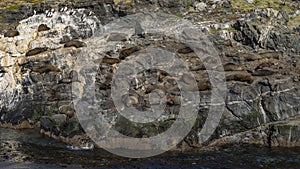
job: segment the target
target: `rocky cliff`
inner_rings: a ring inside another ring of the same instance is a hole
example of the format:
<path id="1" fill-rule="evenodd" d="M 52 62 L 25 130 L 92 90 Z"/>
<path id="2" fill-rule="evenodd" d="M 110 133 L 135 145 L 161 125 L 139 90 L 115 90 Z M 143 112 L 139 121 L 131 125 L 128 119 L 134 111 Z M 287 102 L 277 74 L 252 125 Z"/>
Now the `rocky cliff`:
<path id="1" fill-rule="evenodd" d="M 200 93 L 200 101 L 197 107 L 198 115 L 196 123 L 190 133 L 179 146 L 181 148 L 202 146 L 201 130 L 209 113 L 210 107 L 216 106 L 211 99 L 213 89 L 217 87 L 210 80 L 208 71 L 203 62 L 190 47 L 170 36 L 178 28 L 192 25 L 211 42 L 222 62 L 227 88 L 224 110 L 219 125 L 211 138 L 205 144 L 209 142 L 213 145 L 221 143 L 236 142 L 256 143 L 269 145 L 292 146 L 299 145 L 299 128 L 298 121 L 300 101 L 299 82 L 300 77 L 298 68 L 300 63 L 299 56 L 300 29 L 296 22 L 298 12 L 296 2 L 292 1 L 279 5 L 280 9 L 257 9 L 241 11 L 242 3 L 237 5 L 237 1 L 210 1 L 206 2 L 161 0 L 155 1 L 92 1 L 82 1 L 59 3 L 50 1 L 46 3 L 26 4 L 17 9 L 0 11 L 8 17 L 3 18 L 3 24 L 7 23 L 11 26 L 17 22 L 15 29 L 4 28 L 0 42 L 0 122 L 2 126 L 19 128 L 30 127 L 39 127 L 43 133 L 51 137 L 76 144 L 87 142 L 88 139 L 78 121 L 74 107 L 74 84 L 88 78 L 85 67 L 85 58 L 93 60 L 98 66 L 98 72 L 96 76 L 96 95 L 101 101 L 98 111 L 110 119 L 110 124 L 118 131 L 128 136 L 141 137 L 149 137 L 162 132 L 171 126 L 183 104 L 180 100 L 180 91 L 174 78 L 170 74 L 156 70 L 148 70 L 140 72 L 132 84 L 129 97 L 122 99 L 128 104 L 133 104 L 138 110 L 144 110 L 150 107 L 149 94 L 157 88 L 167 94 L 165 113 L 158 121 L 152 124 L 139 124 L 131 122 L 119 114 L 111 96 L 111 82 L 118 66 L 122 62 L 136 58 L 135 53 L 144 51 L 150 48 L 158 48 L 174 53 L 186 63 L 193 74 Z M 172 14 L 172 23 L 179 23 L 169 25 L 170 20 L 148 30 L 149 25 L 153 24 L 154 12 L 166 12 Z M 140 12 L 144 12 L 124 21 L 116 19 Z M 199 39 L 199 35 L 191 31 L 186 34 Z M 189 77 L 183 77 L 182 81 L 187 84 L 192 82 Z M 120 27 L 120 22 L 124 22 L 127 27 Z M 79 60 L 83 65 L 76 68 Z M 212 53 L 204 50 L 202 54 Z M 213 61 L 204 60 L 209 63 Z"/>

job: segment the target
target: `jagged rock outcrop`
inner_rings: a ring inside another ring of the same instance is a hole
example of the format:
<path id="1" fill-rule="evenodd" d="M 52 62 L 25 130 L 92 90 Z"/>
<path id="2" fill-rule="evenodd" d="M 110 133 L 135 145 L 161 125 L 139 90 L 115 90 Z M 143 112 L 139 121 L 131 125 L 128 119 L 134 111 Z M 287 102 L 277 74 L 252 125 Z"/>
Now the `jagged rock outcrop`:
<path id="1" fill-rule="evenodd" d="M 288 19 L 285 12 L 281 12 L 270 9 L 254 10 L 251 14 L 249 18 L 243 21 L 237 21 L 233 26 L 236 30 L 233 39 L 228 40 L 232 43 L 228 44 L 227 39 L 220 40 L 220 34 L 215 34 L 213 38 L 215 43 L 218 47 L 224 57 L 224 63 L 228 63 L 238 65 L 243 71 L 248 72 L 241 76 L 235 69 L 225 69 L 227 77 L 227 85 L 229 92 L 226 106 L 226 110 L 223 115 L 224 116 L 220 126 L 219 135 L 224 136 L 255 128 L 262 125 L 288 119 L 299 114 L 299 83 L 298 79 L 299 73 L 298 69 L 299 55 L 297 49 L 299 34 L 293 29 L 288 28 L 286 25 Z M 295 138 L 290 144 L 286 132 L 282 127 L 276 125 L 274 130 L 282 132 L 279 141 L 273 144 L 283 146 L 296 145 L 299 140 Z M 253 143 L 267 144 L 265 133 L 268 127 L 264 127 L 254 133 L 254 138 L 251 138 Z M 238 142 L 243 142 L 239 134 L 234 136 Z M 248 75 L 249 81 L 242 80 Z M 227 141 L 229 142 L 233 137 L 228 137 Z M 285 38 L 277 38 L 285 35 Z M 274 47 L 269 47 L 271 43 Z M 222 124 L 227 127 L 222 128 Z M 276 33 L 277 37 L 272 36 Z M 251 135 L 252 131 L 247 133 Z M 243 136 L 244 139 L 249 137 Z"/>
<path id="2" fill-rule="evenodd" d="M 274 146 L 288 147 L 292 147 L 299 146 L 299 116 L 295 116 L 297 117 L 288 120 L 282 121 L 278 121 L 265 124 L 251 130 L 224 137 L 216 140 L 212 142 L 209 146 L 212 146 L 228 144 L 257 144 L 266 145 L 270 147 L 270 148 Z"/>
<path id="3" fill-rule="evenodd" d="M 97 16 L 99 20 L 103 23 L 107 23 L 117 18 L 138 12 L 146 12 L 157 11 L 171 13 L 175 14 L 180 13 L 186 12 L 188 7 L 195 1 L 193 0 L 189 1 L 181 0 L 176 2 L 169 0 L 149 0 L 144 1 L 126 0 L 96 0 L 92 1 L 88 0 L 73 0 L 69 1 L 63 0 L 58 1 L 54 0 L 49 0 L 31 4 L 29 3 L 24 3 L 17 6 L 12 6 L 15 8 L 0 10 L 1 17 L 2 15 L 1 21 L 2 25 L 0 29 L 0 33 L 4 33 L 8 30 L 13 29 L 18 25 L 19 21 L 27 18 L 37 14 L 47 13 L 52 11 L 52 10 L 64 12 L 64 11 L 84 8 L 86 16 L 90 14 Z"/>
<path id="4" fill-rule="evenodd" d="M 281 51 L 289 53 L 299 54 L 299 44 L 300 36 L 299 32 L 292 29 L 287 26 L 289 19 L 289 17 L 285 11 L 277 11 L 270 8 L 261 10 L 261 9 L 254 10 L 251 14 L 250 18 L 248 20 L 240 21 L 236 22 L 233 26 L 237 31 L 234 36 L 234 39 L 239 42 L 241 42 L 246 45 L 250 45 L 254 47 L 258 46 L 262 48 L 267 49 L 278 51 Z"/>
<path id="5" fill-rule="evenodd" d="M 17 29 L 20 35 L 1 38 L 1 53 L 0 57 L 1 63 L 0 105 L 0 120 L 2 124 L 9 124 L 16 125 L 20 124 L 24 121 L 28 121 L 32 125 L 36 125 L 39 120 L 42 128 L 51 129 L 58 135 L 61 133 L 69 133 L 64 135 L 72 134 L 67 132 L 78 129 L 76 132 L 83 132 L 80 128 L 72 129 L 74 118 L 70 120 L 66 123 L 67 119 L 58 122 L 60 128 L 51 127 L 50 123 L 56 120 L 46 120 L 56 117 L 61 113 L 66 113 L 58 111 L 61 106 L 71 104 L 72 98 L 70 80 L 74 77 L 72 69 L 77 57 L 80 53 L 80 48 L 85 46 L 82 41 L 92 36 L 96 32 L 101 32 L 102 27 L 100 21 L 94 16 L 85 16 L 85 9 L 76 10 L 76 15 L 70 15 L 66 13 L 55 12 L 52 17 L 47 17 L 46 14 L 36 15 L 22 21 Z M 46 29 L 41 30 L 41 24 Z"/>
<path id="6" fill-rule="evenodd" d="M 131 122 L 119 115 L 111 97 L 111 82 L 117 67 L 126 60 L 135 59 L 135 53 L 144 51 L 150 47 L 158 47 L 168 51 L 177 53 L 180 58 L 185 61 L 195 77 L 200 94 L 200 101 L 197 121 L 194 127 L 183 143 L 192 147 L 201 145 L 200 132 L 208 115 L 210 106 L 215 106 L 211 101 L 211 91 L 215 86 L 209 80 L 209 76 L 203 62 L 197 58 L 192 49 L 173 38 L 166 36 L 178 28 L 190 26 L 177 17 L 171 18 L 179 23 L 166 27 L 154 27 L 153 30 L 163 31 L 162 35 L 158 33 L 145 32 L 144 28 L 149 26 L 152 14 L 144 14 L 143 20 L 133 19 L 124 21 L 125 27 L 119 27 L 122 21 L 116 20 L 108 24 L 102 23 L 88 10 L 79 9 L 74 11 L 54 12 L 52 17 L 48 17 L 44 14 L 39 14 L 22 21 L 14 33 L 1 39 L 0 54 L 0 123 L 5 124 L 17 125 L 25 121 L 31 124 L 41 127 L 43 133 L 51 137 L 71 142 L 78 139 L 78 135 L 83 135 L 83 131 L 76 118 L 76 111 L 72 103 L 74 96 L 72 92 L 72 83 L 83 82 L 81 73 L 89 70 L 83 66 L 73 71 L 77 59 L 92 58 L 99 66 L 99 71 L 96 77 L 96 95 L 101 101 L 99 111 L 107 116 L 111 121 L 111 125 L 117 130 L 128 136 L 141 137 L 148 137 L 162 132 L 172 124 L 182 104 L 179 98 L 180 92 L 174 79 L 167 73 L 154 70 L 148 70 L 140 73 L 132 83 L 130 96 L 122 98 L 126 105 L 132 105 L 139 110 L 143 110 L 151 106 L 149 99 L 150 93 L 156 89 L 166 92 L 167 96 L 164 102 L 167 106 L 165 115 L 161 117 L 159 121 L 153 124 L 136 124 Z M 211 139 L 216 139 L 250 130 L 269 123 L 285 120 L 300 114 L 299 69 L 299 32 L 295 29 L 290 29 L 285 26 L 288 20 L 287 15 L 283 12 L 268 9 L 264 10 L 255 10 L 246 21 L 237 21 L 233 26 L 234 32 L 226 31 L 229 35 L 218 33 L 209 36 L 218 51 L 223 64 L 228 91 L 225 101 L 225 110 L 217 130 Z M 115 8 L 118 16 L 122 15 L 122 11 L 132 12 L 129 4 L 110 2 L 108 6 L 101 6 L 109 11 Z M 150 4 L 157 4 L 161 6 L 174 7 L 169 1 L 149 1 Z M 181 79 L 187 84 L 192 83 L 188 76 Z M 80 6 L 93 7 L 89 3 L 82 1 Z M 267 128 L 263 128 L 257 132 L 266 133 Z M 180 4 L 187 2 L 181 1 L 176 1 Z M 193 89 L 194 85 L 186 85 Z M 264 139 L 267 137 L 260 137 L 256 139 Z M 67 140 L 64 138 L 76 138 Z M 201 29 L 202 25 L 196 27 Z"/>

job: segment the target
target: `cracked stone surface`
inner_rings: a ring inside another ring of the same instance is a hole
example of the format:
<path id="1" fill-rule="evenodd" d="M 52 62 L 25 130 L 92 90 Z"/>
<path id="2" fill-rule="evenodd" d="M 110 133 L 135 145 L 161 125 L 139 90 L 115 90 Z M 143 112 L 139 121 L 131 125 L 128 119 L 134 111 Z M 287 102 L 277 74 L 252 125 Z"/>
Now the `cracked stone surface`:
<path id="1" fill-rule="evenodd" d="M 1 124 L 21 125 L 25 120 L 32 126 L 41 127 L 43 133 L 56 139 L 67 141 L 84 133 L 76 118 L 76 113 L 73 105 L 72 82 L 85 82 L 82 80 L 93 80 L 88 77 L 82 77 L 81 72 L 95 71 L 87 69 L 84 65 L 74 70 L 76 59 L 89 59 L 98 64 L 96 78 L 96 95 L 101 101 L 99 112 L 106 115 L 112 127 L 129 136 L 140 137 L 148 137 L 162 132 L 172 124 L 178 113 L 180 107 L 184 104 L 179 100 L 180 92 L 175 79 L 166 72 L 151 70 L 139 72 L 138 76 L 131 83 L 131 92 L 129 97 L 124 96 L 123 101 L 127 104 L 131 105 L 140 110 L 147 109 L 155 100 L 149 99 L 151 91 L 157 89 L 164 92 L 160 104 L 166 104 L 165 111 L 156 123 L 150 124 L 135 124 L 120 116 L 111 98 L 111 82 L 118 67 L 123 61 L 135 58 L 135 53 L 144 51 L 150 47 L 157 47 L 176 54 L 180 59 L 184 60 L 191 71 L 197 83 L 187 86 L 192 88 L 196 84 L 200 93 L 200 102 L 197 106 L 198 116 L 196 123 L 190 133 L 185 139 L 181 146 L 185 143 L 190 147 L 201 146 L 199 133 L 208 115 L 210 106 L 219 106 L 211 102 L 211 90 L 216 87 L 209 80 L 209 75 L 205 65 L 189 47 L 169 36 L 181 26 L 189 26 L 189 22 L 183 22 L 170 28 L 165 26 L 157 27 L 153 25 L 152 29 L 163 33 L 143 32 L 143 28 L 149 24 L 146 16 L 141 24 L 133 23 L 135 19 L 127 20 L 128 26 L 118 34 L 117 20 L 107 24 L 102 22 L 95 16 L 82 9 L 78 9 L 74 15 L 56 12 L 49 18 L 44 14 L 39 14 L 21 21 L 16 30 L 19 34 L 15 33 L 13 37 L 1 37 L 0 44 L 0 120 Z M 299 42 L 299 30 L 286 27 L 286 14 L 272 10 L 256 10 L 244 21 L 237 21 L 230 26 L 234 31 L 225 30 L 212 34 L 206 33 L 207 37 L 211 40 L 222 61 L 222 68 L 224 68 L 227 88 L 227 96 L 225 100 L 225 109 L 219 125 L 211 140 L 217 139 L 254 129 L 262 125 L 285 120 L 299 115 L 300 98 L 299 85 Z M 286 133 L 277 144 L 281 146 L 281 142 L 299 142 L 297 129 L 290 131 L 282 128 L 282 133 Z M 183 76 L 182 81 L 188 84 L 192 81 L 187 76 Z M 41 24 L 47 25 L 49 29 L 38 31 Z M 208 26 L 204 24 L 195 27 L 200 30 Z M 82 91 L 78 88 L 79 92 L 94 92 L 87 89 Z M 206 64 L 214 60 L 205 60 Z M 253 25 L 254 20 L 259 26 Z M 262 128 L 266 133 L 268 128 Z"/>

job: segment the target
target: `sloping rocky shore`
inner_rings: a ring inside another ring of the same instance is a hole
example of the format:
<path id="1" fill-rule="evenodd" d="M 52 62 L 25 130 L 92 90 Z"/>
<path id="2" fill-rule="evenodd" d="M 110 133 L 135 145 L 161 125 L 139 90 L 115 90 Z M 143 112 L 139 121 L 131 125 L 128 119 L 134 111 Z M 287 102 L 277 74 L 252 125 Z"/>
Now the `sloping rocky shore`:
<path id="1" fill-rule="evenodd" d="M 176 119 L 180 106 L 180 91 L 175 80 L 166 72 L 151 70 L 140 72 L 136 82 L 132 84 L 130 96 L 124 100 L 138 109 L 143 110 L 151 106 L 148 99 L 151 92 L 158 89 L 166 93 L 166 113 L 153 124 L 135 124 L 120 115 L 114 105 L 111 95 L 111 83 L 119 63 L 135 58 L 135 52 L 142 52 L 148 48 L 153 47 L 177 53 L 178 57 L 185 61 L 195 78 L 200 94 L 200 101 L 197 121 L 189 135 L 178 145 L 178 149 L 190 149 L 210 145 L 232 143 L 252 143 L 273 146 L 298 146 L 300 141 L 299 133 L 300 99 L 300 67 L 300 30 L 297 20 L 299 13 L 297 1 L 286 1 L 285 4 L 270 3 L 267 9 L 255 9 L 241 8 L 252 2 L 222 1 L 171 1 L 167 0 L 131 1 L 102 0 L 96 1 L 81 0 L 61 2 L 50 1 L 25 4 L 16 9 L 3 8 L 0 12 L 2 17 L 0 47 L 0 122 L 3 127 L 26 128 L 36 127 L 41 129 L 41 133 L 53 138 L 76 145 L 84 145 L 91 142 L 78 121 L 74 107 L 72 88 L 77 81 L 82 82 L 81 73 L 85 68 L 75 69 L 78 59 L 91 57 L 100 66 L 96 79 L 96 96 L 102 100 L 98 112 L 106 114 L 114 128 L 125 135 L 142 138 L 152 136 L 165 131 Z M 222 68 L 225 73 L 227 89 L 223 114 L 217 129 L 206 143 L 201 142 L 200 133 L 206 119 L 209 115 L 209 108 L 214 105 L 210 99 L 212 89 L 216 87 L 210 81 L 205 65 L 192 49 L 175 39 L 167 36 L 176 27 L 187 26 L 185 20 L 193 25 L 211 41 L 222 62 Z M 163 34 L 145 32 L 145 27 L 152 23 L 153 15 L 159 12 L 169 13 L 178 24 L 173 27 L 156 27 Z M 141 18 L 127 20 L 129 27 L 121 33 L 118 29 L 109 31 L 114 25 L 118 26 L 118 19 L 132 14 Z M 181 80 L 189 86 L 194 86 L 188 76 Z M 97 55 L 95 60 L 87 51 Z"/>

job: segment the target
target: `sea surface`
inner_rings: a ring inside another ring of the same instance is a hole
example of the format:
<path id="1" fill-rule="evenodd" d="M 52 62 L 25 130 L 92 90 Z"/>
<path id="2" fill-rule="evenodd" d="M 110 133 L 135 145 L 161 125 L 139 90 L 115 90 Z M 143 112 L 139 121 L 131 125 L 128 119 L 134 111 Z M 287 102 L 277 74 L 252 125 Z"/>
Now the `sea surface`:
<path id="1" fill-rule="evenodd" d="M 197 168 L 210 169 L 220 168 L 224 169 L 243 168 L 291 168 L 295 169 L 300 168 L 300 147 L 292 148 L 270 148 L 262 146 L 252 145 L 229 145 L 211 148 L 195 152 L 167 152 L 159 156 L 142 159 L 130 159 L 116 156 L 102 149 L 84 150 L 72 150 L 69 145 L 41 136 L 35 129 L 17 130 L 0 128 L 0 169 L 53 169 L 68 168 L 72 169 L 89 168 L 102 168 L 115 169 L 120 168 L 127 169 L 131 168 L 152 169 L 161 168 L 190 169 Z M 15 162 L 19 157 L 25 156 L 25 162 Z M 18 143 L 16 147 L 12 147 L 9 143 Z"/>

